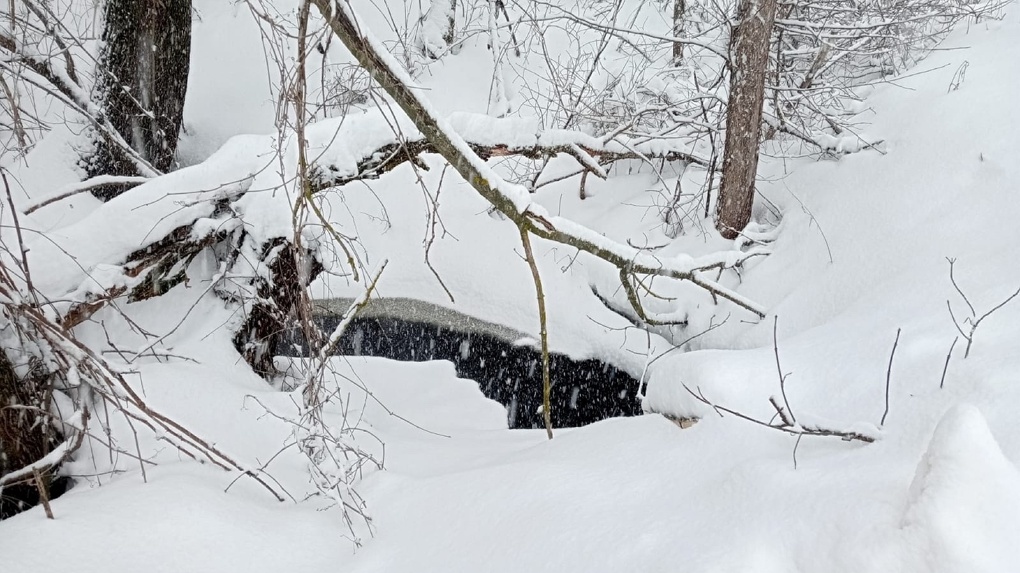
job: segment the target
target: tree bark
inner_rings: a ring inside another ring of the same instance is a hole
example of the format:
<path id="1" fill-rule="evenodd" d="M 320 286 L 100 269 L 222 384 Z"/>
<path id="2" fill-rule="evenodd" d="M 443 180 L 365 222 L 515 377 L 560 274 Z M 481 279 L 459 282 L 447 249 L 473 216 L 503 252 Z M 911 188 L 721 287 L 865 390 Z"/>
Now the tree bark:
<path id="1" fill-rule="evenodd" d="M 295 245 L 285 239 L 276 239 L 263 246 L 259 256 L 260 262 L 268 271 L 268 277 L 255 279 L 254 285 L 257 295 L 248 315 L 236 333 L 233 340 L 235 347 L 244 359 L 259 376 L 268 379 L 277 373 L 272 359 L 279 353 L 279 344 L 291 330 L 300 314 L 299 306 L 303 303 L 302 292 L 324 269 L 319 262 L 310 256 L 311 268 L 306 272 L 301 272 L 298 267 L 298 259 Z M 302 330 L 309 354 L 313 352 L 311 330 Z M 312 326 L 307 321 L 301 326 Z"/>
<path id="2" fill-rule="evenodd" d="M 674 0 L 673 25 L 673 36 L 676 38 L 681 38 L 685 30 L 684 21 L 686 9 L 686 0 Z M 672 49 L 672 64 L 677 67 L 682 63 L 683 57 L 683 50 L 684 44 L 681 42 L 673 42 Z"/>
<path id="3" fill-rule="evenodd" d="M 768 51 L 778 3 L 777 0 L 739 0 L 737 22 L 733 30 L 729 51 L 731 76 L 723 166 L 716 223 L 716 227 L 723 237 L 730 239 L 736 238 L 750 220 L 753 204 L 766 71 L 768 62 Z"/>
<path id="4" fill-rule="evenodd" d="M 106 7 L 103 47 L 97 72 L 97 86 L 95 98 L 120 135 L 157 170 L 164 172 L 172 169 L 182 122 L 190 60 L 191 24 L 191 0 L 108 0 Z M 101 138 L 97 138 L 95 152 L 87 163 L 88 176 L 107 175 L 138 175 L 135 166 L 114 150 Z M 107 190 L 100 194 L 102 199 L 114 196 L 123 190 Z"/>

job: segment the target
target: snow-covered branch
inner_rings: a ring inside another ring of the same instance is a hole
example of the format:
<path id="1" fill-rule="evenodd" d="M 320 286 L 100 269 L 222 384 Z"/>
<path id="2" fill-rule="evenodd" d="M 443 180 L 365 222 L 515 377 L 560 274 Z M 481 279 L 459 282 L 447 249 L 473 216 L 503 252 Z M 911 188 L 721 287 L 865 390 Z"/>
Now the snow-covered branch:
<path id="1" fill-rule="evenodd" d="M 24 214 L 31 214 L 39 209 L 80 194 L 112 187 L 129 188 L 139 185 L 149 180 L 147 177 L 103 175 L 99 175 L 78 183 L 68 185 L 58 190 L 52 197 L 34 204 L 24 209 Z"/>
<path id="2" fill-rule="evenodd" d="M 709 163 L 705 158 L 692 154 L 677 146 L 673 146 L 657 141 L 644 141 L 618 134 L 610 138 L 598 138 L 577 130 L 556 129 L 540 130 L 531 121 L 508 118 L 496 118 L 480 114 L 459 113 L 447 118 L 446 122 L 480 159 L 485 160 L 495 157 L 522 157 L 530 159 L 545 159 L 560 155 L 568 155 L 576 159 L 583 169 L 603 179 L 607 177 L 605 168 L 614 162 L 626 160 L 681 162 L 707 167 Z M 425 153 L 440 153 L 435 143 L 426 138 L 420 131 L 409 132 L 405 131 L 371 149 L 362 150 L 356 170 L 340 172 L 336 166 L 328 164 L 316 165 L 314 190 L 318 191 L 360 180 L 375 178 Z"/>
<path id="3" fill-rule="evenodd" d="M 413 82 L 358 18 L 346 2 L 333 3 L 328 0 L 312 0 L 336 35 L 407 115 L 436 152 L 445 158 L 472 187 L 500 212 L 521 228 L 544 239 L 574 247 L 629 272 L 691 281 L 712 293 L 760 316 L 766 313 L 760 305 L 698 274 L 706 270 L 737 265 L 748 258 L 748 254 L 731 252 L 695 259 L 688 256 L 662 258 L 607 239 L 598 233 L 565 218 L 552 216 L 541 206 L 533 202 L 526 188 L 507 182 L 491 169 L 449 122 L 438 115 L 420 91 L 412 88 Z"/>

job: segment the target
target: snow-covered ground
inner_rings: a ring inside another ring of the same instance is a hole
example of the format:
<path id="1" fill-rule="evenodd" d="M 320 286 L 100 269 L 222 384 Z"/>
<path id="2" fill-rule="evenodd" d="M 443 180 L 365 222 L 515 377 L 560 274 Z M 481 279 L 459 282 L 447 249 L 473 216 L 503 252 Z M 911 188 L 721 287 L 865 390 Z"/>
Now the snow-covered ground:
<path id="1" fill-rule="evenodd" d="M 866 102 L 875 112 L 866 132 L 884 145 L 834 161 L 763 160 L 761 192 L 783 210 L 772 251 L 730 284 L 771 311 L 761 322 L 733 307 L 725 324 L 696 340 L 690 352 L 672 352 L 648 367 L 647 409 L 702 420 L 686 430 L 657 414 L 559 431 L 551 442 L 540 432 L 506 430 L 505 412 L 445 363 L 408 364 L 360 357 L 335 360 L 351 418 L 362 419 L 363 447 L 385 458 L 386 470 L 370 472 L 359 485 L 375 528 L 355 550 L 337 511 L 303 499 L 310 489 L 302 457 L 292 448 L 280 452 L 294 429 L 277 417 L 293 413 L 295 396 L 269 388 L 240 362 L 222 325 L 232 318 L 221 306 L 203 298 L 166 344 L 193 361 L 143 362 L 140 381 L 148 401 L 255 468 L 263 466 L 299 502 L 277 502 L 249 480 L 183 459 L 145 434 L 139 447 L 161 461 L 144 472 L 121 459 L 117 475 L 101 474 L 115 464 L 83 454 L 67 470 L 80 477 L 76 487 L 53 503 L 53 522 L 38 507 L 0 524 L 0 571 L 433 571 L 440 572 L 519 571 L 990 572 L 1020 571 L 1020 302 L 1013 301 L 980 322 L 967 358 L 962 338 L 945 364 L 957 332 L 945 301 L 962 321 L 969 310 L 949 279 L 948 257 L 955 258 L 956 279 L 980 317 L 1020 288 L 1020 270 L 1010 256 L 1020 222 L 1020 133 L 1020 12 L 1013 7 L 1001 21 L 982 22 L 957 31 L 906 78 L 877 86 Z M 441 215 L 452 236 L 437 240 L 430 258 L 457 300 L 451 304 L 422 259 L 427 199 L 410 169 L 397 171 L 367 188 L 351 188 L 334 216 L 357 233 L 372 260 L 391 259 L 379 294 L 423 297 L 524 332 L 537 333 L 533 286 L 513 226 L 494 219 L 460 181 L 444 185 Z M 223 58 L 200 60 L 201 53 L 220 48 L 215 26 L 249 15 L 206 3 L 196 37 L 196 80 L 187 120 L 197 126 L 189 149 L 200 158 L 237 132 L 272 132 L 272 102 L 248 51 L 259 49 L 257 38 L 235 43 Z M 570 265 L 571 254 L 541 242 L 537 247 L 550 298 L 552 346 L 578 356 L 603 356 L 639 375 L 667 343 L 634 330 L 592 297 L 587 286 L 603 279 L 595 265 Z M 548 186 L 537 200 L 619 240 L 661 239 L 649 210 L 648 176 L 631 175 L 592 185 L 590 199 L 578 200 L 576 185 Z M 802 439 L 712 410 L 692 397 L 688 388 L 722 406 L 768 422 L 775 413 L 768 398 L 780 395 L 773 325 L 789 404 L 799 423 L 865 429 L 879 436 L 873 444 L 807 436 Z M 35 224 L 60 229 L 55 242 L 69 249 L 82 241 L 83 213 L 132 212 L 175 183 L 170 175 L 134 197 L 98 207 L 87 198 L 37 214 Z M 154 332 L 171 330 L 204 287 L 195 285 L 131 307 L 131 318 Z M 270 145 L 268 136 L 235 140 L 214 158 L 241 177 L 258 168 L 247 153 Z M 485 112 L 486 89 L 438 95 L 443 110 Z M 68 183 L 70 169 L 28 166 L 20 178 L 27 188 Z M 710 297 L 685 287 L 690 302 L 691 335 L 707 327 Z M 39 263 L 56 289 L 66 288 L 76 273 L 54 256 Z M 726 247 L 725 242 L 692 234 L 669 247 L 696 254 Z M 210 189 L 219 173 L 206 163 L 176 176 Z M 334 282 L 317 285 L 325 294 L 354 296 L 360 287 Z M 486 63 L 479 47 L 463 50 L 465 69 Z M 140 240 L 150 229 L 111 232 L 110 241 Z M 241 103 L 219 114 L 215 101 L 234 93 Z M 454 71 L 441 67 L 425 87 L 441 86 Z M 425 186 L 434 189 L 443 171 L 437 167 L 423 174 Z M 949 89 L 962 63 L 967 74 L 956 90 Z M 103 243 L 87 252 L 102 261 Z"/>

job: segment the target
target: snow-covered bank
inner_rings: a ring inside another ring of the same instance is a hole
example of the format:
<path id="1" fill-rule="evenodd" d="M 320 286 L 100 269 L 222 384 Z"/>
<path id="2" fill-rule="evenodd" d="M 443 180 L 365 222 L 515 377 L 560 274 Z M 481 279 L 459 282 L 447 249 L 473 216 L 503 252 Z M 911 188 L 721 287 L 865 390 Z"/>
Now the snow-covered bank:
<path id="1" fill-rule="evenodd" d="M 39 507 L 0 524 L 0 569 L 7 571 L 373 571 L 500 572 L 690 571 L 867 573 L 906 572 L 1006 572 L 1020 569 L 1020 421 L 1015 414 L 1020 402 L 1020 301 L 1005 305 L 980 324 L 968 357 L 960 339 L 946 367 L 946 356 L 958 331 L 945 307 L 948 299 L 961 321 L 969 310 L 949 279 L 947 257 L 955 258 L 958 284 L 981 316 L 1020 287 L 1020 273 L 1008 250 L 1018 241 L 1020 112 L 1013 102 L 1020 86 L 1020 14 L 1014 8 L 1002 22 L 984 22 L 956 32 L 942 50 L 922 62 L 919 74 L 877 88 L 868 101 L 876 113 L 868 135 L 886 142 L 882 152 L 866 151 L 835 162 L 765 161 L 763 192 L 784 210 L 773 253 L 743 272 L 740 292 L 764 303 L 779 317 L 777 343 L 790 409 L 797 418 L 846 426 L 885 422 L 875 444 L 792 436 L 713 411 L 692 399 L 684 384 L 719 404 L 767 421 L 775 414 L 768 397 L 780 395 L 771 317 L 754 326 L 737 315 L 696 342 L 696 351 L 672 354 L 652 364 L 647 406 L 658 411 L 704 418 L 685 431 L 659 415 L 613 420 L 559 433 L 551 442 L 538 432 L 507 432 L 504 411 L 443 363 L 407 364 L 368 359 L 337 359 L 345 402 L 366 433 L 364 446 L 386 456 L 386 470 L 370 473 L 360 485 L 376 529 L 354 552 L 338 515 L 313 501 L 277 503 L 252 483 L 228 473 L 188 462 L 144 435 L 142 449 L 159 452 L 160 465 L 147 469 L 148 485 L 130 463 L 122 475 L 90 475 L 109 468 L 75 463 L 79 486 L 52 504 L 57 520 L 47 521 Z M 294 411 L 293 395 L 272 390 L 240 363 L 222 326 L 231 316 L 207 300 L 166 343 L 184 359 L 140 361 L 141 383 L 149 400 L 255 468 L 263 466 L 299 501 L 310 489 L 302 456 L 284 446 L 294 428 L 275 416 Z M 526 265 L 514 257 L 515 232 L 486 214 L 484 204 L 458 184 L 444 190 L 443 216 L 456 238 L 437 243 L 432 259 L 464 311 L 529 333 L 537 329 Z M 442 300 L 445 295 L 421 258 L 426 203 L 410 169 L 393 173 L 370 189 L 347 190 L 335 216 L 359 232 L 366 251 L 394 262 L 381 294 Z M 553 313 L 553 339 L 569 350 L 610 354 L 640 370 L 647 361 L 651 336 L 615 328 L 627 323 L 591 298 L 588 270 L 571 267 L 571 254 L 547 248 L 540 254 L 552 301 L 577 301 Z M 539 194 L 547 209 L 562 209 L 613 237 L 642 237 L 641 175 L 598 186 L 582 204 L 572 186 L 551 187 Z M 132 318 L 151 330 L 164 333 L 178 319 L 165 309 L 190 307 L 202 284 L 130 307 Z M 443 172 L 431 158 L 424 183 L 434 187 Z M 339 281 L 319 286 L 333 296 L 351 295 Z M 965 81 L 948 90 L 962 62 L 969 61 Z M 690 307 L 693 319 L 708 316 L 708 302 Z M 682 249 L 705 239 L 688 236 L 669 248 Z"/>

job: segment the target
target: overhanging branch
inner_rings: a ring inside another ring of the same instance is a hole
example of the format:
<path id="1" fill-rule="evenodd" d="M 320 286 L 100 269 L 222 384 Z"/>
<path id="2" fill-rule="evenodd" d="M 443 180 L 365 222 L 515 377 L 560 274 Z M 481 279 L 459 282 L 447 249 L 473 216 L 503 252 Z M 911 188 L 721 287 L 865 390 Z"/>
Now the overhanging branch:
<path id="1" fill-rule="evenodd" d="M 411 80 L 379 43 L 361 25 L 345 0 L 311 0 L 334 33 L 362 65 L 408 116 L 434 151 L 444 157 L 472 187 L 500 212 L 522 229 L 542 238 L 574 247 L 630 272 L 691 281 L 718 296 L 724 298 L 761 317 L 766 313 L 761 306 L 722 286 L 699 275 L 702 271 L 723 266 L 732 266 L 760 253 L 727 256 L 697 261 L 691 258 L 660 259 L 627 246 L 609 240 L 593 231 L 563 218 L 549 216 L 542 207 L 533 203 L 525 190 L 509 184 L 488 168 L 483 159 L 448 123 L 436 114 L 427 100 L 417 91 L 410 89 Z"/>

